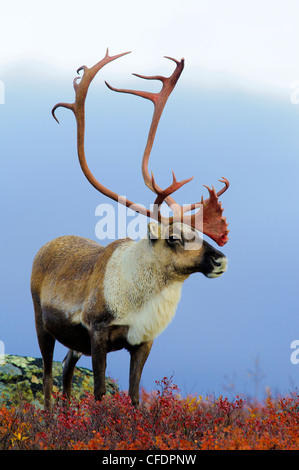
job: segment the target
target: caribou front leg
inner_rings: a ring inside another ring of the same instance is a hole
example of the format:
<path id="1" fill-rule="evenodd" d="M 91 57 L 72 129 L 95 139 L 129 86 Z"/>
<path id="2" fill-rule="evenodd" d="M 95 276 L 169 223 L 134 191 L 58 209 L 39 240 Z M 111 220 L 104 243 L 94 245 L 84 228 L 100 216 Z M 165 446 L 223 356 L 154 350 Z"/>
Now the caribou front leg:
<path id="1" fill-rule="evenodd" d="M 129 390 L 129 395 L 132 401 L 132 403 L 136 408 L 139 404 L 139 387 L 142 371 L 151 349 L 153 341 L 149 341 L 136 346 L 132 346 L 129 350 L 131 358 L 130 361 L 130 367 Z"/>

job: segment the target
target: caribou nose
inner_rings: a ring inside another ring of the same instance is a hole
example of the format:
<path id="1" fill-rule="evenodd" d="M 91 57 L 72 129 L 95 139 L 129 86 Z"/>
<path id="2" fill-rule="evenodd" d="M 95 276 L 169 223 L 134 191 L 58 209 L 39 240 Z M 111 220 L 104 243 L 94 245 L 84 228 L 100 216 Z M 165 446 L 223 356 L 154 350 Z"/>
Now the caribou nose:
<path id="1" fill-rule="evenodd" d="M 222 263 L 221 261 L 217 261 L 218 259 L 219 258 L 215 259 L 212 255 L 211 260 L 213 265 L 217 267 L 220 267 Z"/>
<path id="2" fill-rule="evenodd" d="M 211 256 L 211 263 L 213 267 L 213 269 L 211 272 L 208 276 L 209 277 L 218 277 L 222 275 L 227 269 L 227 265 L 228 261 L 226 257 L 227 256 L 222 255 L 220 256 Z"/>

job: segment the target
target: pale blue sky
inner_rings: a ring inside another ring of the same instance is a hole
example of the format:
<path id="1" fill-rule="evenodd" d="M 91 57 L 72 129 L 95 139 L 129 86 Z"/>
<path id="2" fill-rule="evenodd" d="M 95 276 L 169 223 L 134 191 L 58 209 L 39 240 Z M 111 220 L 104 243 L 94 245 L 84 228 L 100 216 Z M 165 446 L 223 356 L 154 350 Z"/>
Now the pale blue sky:
<path id="1" fill-rule="evenodd" d="M 151 2 L 149 10 L 144 11 L 139 2 L 114 2 L 113 10 L 100 2 L 86 2 L 86 10 L 80 14 L 75 2 L 53 2 L 47 11 L 37 2 L 11 2 L 5 7 L 1 27 L 0 78 L 5 86 L 5 104 L 0 105 L 1 193 L 2 208 L 1 257 L 0 340 L 4 341 L 7 353 L 39 356 L 29 288 L 30 271 L 33 257 L 42 244 L 60 235 L 75 234 L 95 239 L 96 205 L 107 201 L 90 186 L 80 171 L 76 155 L 74 118 L 68 110 L 59 110 L 60 127 L 49 114 L 56 101 L 73 101 L 72 79 L 81 64 L 91 65 L 103 56 L 108 45 L 112 54 L 132 49 L 132 54 L 109 65 L 97 79 L 89 95 L 87 125 L 87 156 L 93 171 L 105 184 L 134 200 L 148 205 L 153 202 L 151 194 L 143 185 L 140 169 L 140 162 L 152 113 L 152 105 L 135 97 L 114 94 L 105 87 L 104 79 L 117 86 L 144 87 L 130 72 L 170 75 L 173 66 L 162 55 L 186 58 L 186 67 L 163 115 L 151 159 L 151 167 L 163 187 L 169 184 L 172 168 L 180 180 L 194 175 L 194 181 L 180 191 L 180 203 L 200 200 L 203 184 L 216 185 L 218 178 L 225 175 L 231 182 L 231 187 L 222 199 L 231 232 L 228 244 L 222 249 L 229 258 L 229 270 L 221 279 L 211 280 L 195 274 L 186 282 L 176 315 L 172 323 L 156 341 L 143 373 L 142 384 L 149 390 L 155 387 L 155 380 L 174 373 L 174 380 L 184 393 L 224 393 L 224 385 L 232 381 L 236 393 L 254 394 L 254 380 L 248 375 L 257 357 L 264 376 L 260 382 L 259 393 L 269 384 L 273 392 L 286 392 L 298 385 L 299 367 L 290 363 L 291 341 L 299 339 L 298 300 L 298 241 L 299 106 L 291 103 L 292 86 L 299 77 L 297 13 L 298 2 L 224 2 L 184 2 Z M 128 355 L 124 352 L 110 353 L 107 372 L 126 390 L 128 384 Z M 56 347 L 55 357 L 60 360 L 64 358 L 65 348 Z M 79 365 L 91 366 L 90 358 L 80 360 Z"/>

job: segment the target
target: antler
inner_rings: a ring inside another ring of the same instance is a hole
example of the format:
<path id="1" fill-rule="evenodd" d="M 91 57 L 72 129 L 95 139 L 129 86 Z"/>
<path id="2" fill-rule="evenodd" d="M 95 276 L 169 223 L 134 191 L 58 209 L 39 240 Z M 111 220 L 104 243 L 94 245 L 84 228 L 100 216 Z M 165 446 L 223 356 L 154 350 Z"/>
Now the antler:
<path id="1" fill-rule="evenodd" d="M 226 219 L 222 217 L 223 210 L 218 199 L 229 187 L 229 182 L 225 177 L 220 181 L 226 185 L 218 193 L 206 186 L 210 195 L 209 199 L 190 205 L 182 207 L 169 195 L 173 193 L 185 184 L 191 181 L 193 177 L 178 183 L 173 172 L 173 182 L 167 189 L 163 190 L 156 184 L 153 175 L 149 176 L 148 165 L 149 159 L 160 118 L 168 98 L 175 86 L 184 68 L 184 58 L 179 61 L 170 57 L 164 56 L 176 63 L 176 67 L 173 73 L 170 77 L 157 76 L 146 76 L 138 74 L 132 74 L 138 77 L 149 80 L 160 80 L 162 83 L 162 88 L 159 93 L 155 93 L 133 90 L 115 88 L 105 82 L 108 87 L 113 91 L 133 94 L 152 101 L 154 105 L 154 111 L 146 146 L 144 152 L 142 163 L 142 172 L 145 184 L 157 195 L 154 206 L 157 206 L 156 211 L 158 220 L 163 221 L 159 209 L 164 200 L 171 208 L 174 215 L 169 221 L 180 220 L 183 218 L 184 222 L 201 231 L 212 238 L 218 244 L 222 246 L 228 241 L 228 233 Z M 199 207 L 198 212 L 190 216 L 185 216 L 184 214 Z M 200 210 L 203 210 L 202 219 L 198 217 Z"/>
<path id="2" fill-rule="evenodd" d="M 136 95 L 152 101 L 154 105 L 154 112 L 145 149 L 142 162 L 142 172 L 145 184 L 149 188 L 154 192 L 157 193 L 157 189 L 162 190 L 157 185 L 153 187 L 153 177 L 150 177 L 148 169 L 148 164 L 150 155 L 154 141 L 159 121 L 168 98 L 175 86 L 184 68 L 184 58 L 179 61 L 170 57 L 165 57 L 176 63 L 176 67 L 173 73 L 170 77 L 157 76 L 146 76 L 134 73 L 133 75 L 146 80 L 160 80 L 162 83 L 162 88 L 159 93 L 155 93 L 133 90 L 115 88 L 105 82 L 110 89 L 117 92 L 128 93 Z M 169 203 L 173 205 L 174 200 L 167 199 Z"/>
<path id="3" fill-rule="evenodd" d="M 91 184 L 103 194 L 120 203 L 132 208 L 137 212 L 159 221 L 164 224 L 169 224 L 176 220 L 181 220 L 209 236 L 220 245 L 224 245 L 227 241 L 228 230 L 226 222 L 222 215 L 223 210 L 218 200 L 219 196 L 230 186 L 225 177 L 221 180 L 226 186 L 216 194 L 214 189 L 207 188 L 210 195 L 209 199 L 187 206 L 180 206 L 169 196 L 194 178 L 190 178 L 178 183 L 173 172 L 173 183 L 163 191 L 156 183 L 153 175 L 149 176 L 148 163 L 159 121 L 168 98 L 175 86 L 184 68 L 184 59 L 178 61 L 170 57 L 166 57 L 176 63 L 176 67 L 171 77 L 155 76 L 146 76 L 134 74 L 138 77 L 150 80 L 161 80 L 163 89 L 158 93 L 153 93 L 141 91 L 114 88 L 105 82 L 108 87 L 114 91 L 133 94 L 151 100 L 154 105 L 154 111 L 149 133 L 142 161 L 142 172 L 145 183 L 157 196 L 154 206 L 154 210 L 149 210 L 121 196 L 102 185 L 93 175 L 87 165 L 84 146 L 85 124 L 85 101 L 90 83 L 101 68 L 110 62 L 129 53 L 127 52 L 110 57 L 107 50 L 105 57 L 91 68 L 84 66 L 79 68 L 77 72 L 83 70 L 84 74 L 80 82 L 78 83 L 79 76 L 75 78 L 73 84 L 75 91 L 75 103 L 57 103 L 51 111 L 57 122 L 59 122 L 54 113 L 58 107 L 64 107 L 73 111 L 77 124 L 77 146 L 79 161 L 83 172 Z M 170 206 L 174 216 L 170 218 L 162 217 L 159 209 L 164 201 Z M 203 228 L 199 225 L 197 215 L 203 209 Z M 196 214 L 188 216 L 184 214 L 197 208 L 199 208 Z"/>
<path id="4" fill-rule="evenodd" d="M 61 102 L 55 105 L 52 110 L 52 115 L 59 124 L 59 122 L 55 114 L 56 109 L 59 107 L 63 107 L 72 110 L 75 116 L 77 124 L 77 150 L 81 168 L 88 181 L 99 191 L 108 197 L 129 207 L 134 204 L 134 203 L 121 196 L 102 185 L 92 174 L 87 164 L 86 160 L 84 143 L 85 131 L 85 102 L 89 86 L 98 71 L 107 64 L 116 59 L 130 53 L 130 51 L 113 56 L 108 55 L 108 48 L 105 57 L 91 68 L 84 66 L 80 67 L 77 71 L 78 74 L 82 69 L 84 73 L 79 83 L 77 82 L 81 77 L 76 77 L 73 82 L 73 86 L 75 91 L 75 102 L 71 104 Z M 143 214 L 149 216 L 148 211 L 142 206 L 138 206 L 139 211 Z"/>

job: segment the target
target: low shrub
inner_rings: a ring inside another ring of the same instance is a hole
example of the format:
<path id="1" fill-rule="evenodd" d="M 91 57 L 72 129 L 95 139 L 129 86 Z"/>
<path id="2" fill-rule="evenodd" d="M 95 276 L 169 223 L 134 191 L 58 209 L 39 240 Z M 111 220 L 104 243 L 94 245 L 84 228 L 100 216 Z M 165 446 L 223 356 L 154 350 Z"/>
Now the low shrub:
<path id="1" fill-rule="evenodd" d="M 192 397 L 182 398 L 177 388 L 169 378 L 163 378 L 157 385 L 156 392 L 148 393 L 143 390 L 140 408 L 135 409 L 126 393 L 120 392 L 112 396 L 105 396 L 101 402 L 95 401 L 92 395 L 88 393 L 80 400 L 73 400 L 68 404 L 63 397 L 56 395 L 51 412 L 43 411 L 32 404 L 24 403 L 18 406 L 1 406 L 0 411 L 0 449 L 31 450 L 56 449 L 69 450 L 155 450 L 260 449 L 299 449 L 299 395 L 294 393 L 287 397 L 275 399 L 269 397 L 264 403 L 250 404 L 238 396 L 233 401 L 221 396 L 217 399 L 213 397 Z"/>

